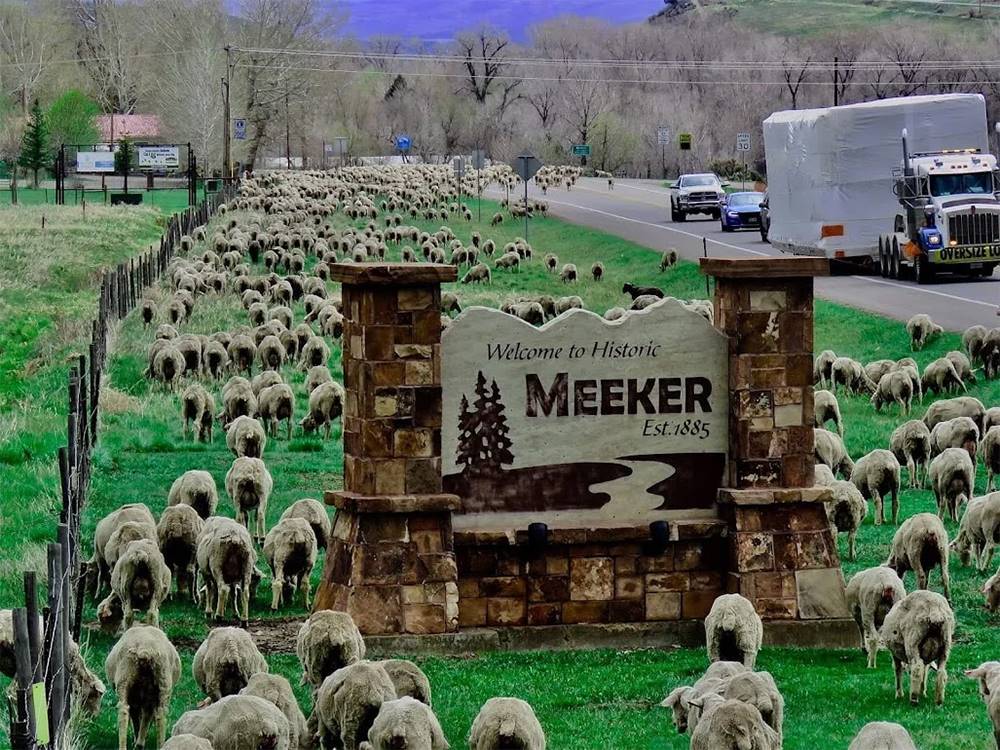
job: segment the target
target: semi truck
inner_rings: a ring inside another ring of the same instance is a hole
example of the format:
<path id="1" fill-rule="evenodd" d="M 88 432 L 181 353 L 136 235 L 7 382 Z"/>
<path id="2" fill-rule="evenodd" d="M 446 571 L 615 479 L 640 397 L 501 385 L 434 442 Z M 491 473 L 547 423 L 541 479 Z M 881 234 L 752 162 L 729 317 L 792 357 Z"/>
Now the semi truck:
<path id="1" fill-rule="evenodd" d="M 769 241 L 786 253 L 827 257 L 832 260 L 869 267 L 888 278 L 910 278 L 924 284 L 943 272 L 988 276 L 1000 262 L 1000 181 L 996 158 L 990 153 L 985 101 L 979 94 L 952 94 L 889 99 L 830 108 L 774 113 L 763 122 L 768 184 Z"/>

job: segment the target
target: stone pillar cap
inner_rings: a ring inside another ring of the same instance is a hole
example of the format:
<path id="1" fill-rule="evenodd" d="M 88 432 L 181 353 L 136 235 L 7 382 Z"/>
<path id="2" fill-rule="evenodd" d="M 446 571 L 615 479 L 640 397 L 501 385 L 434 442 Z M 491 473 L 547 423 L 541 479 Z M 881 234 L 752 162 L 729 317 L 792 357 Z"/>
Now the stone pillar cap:
<path id="1" fill-rule="evenodd" d="M 768 257 L 749 259 L 710 258 L 701 258 L 699 262 L 702 273 L 719 278 L 741 278 L 752 279 L 826 276 L 830 275 L 830 263 L 828 259 L 816 257 Z"/>
<path id="2" fill-rule="evenodd" d="M 325 503 L 339 509 L 357 513 L 400 513 L 405 514 L 421 512 L 432 512 L 436 513 L 460 510 L 462 500 L 456 495 L 443 493 L 416 495 L 363 495 L 346 491 L 327 491 L 324 495 Z"/>
<path id="3" fill-rule="evenodd" d="M 832 490 L 824 486 L 816 486 L 800 488 L 755 488 L 741 489 L 723 488 L 718 491 L 718 503 L 727 504 L 746 506 L 754 506 L 799 503 L 824 503 L 829 502 L 833 499 Z"/>
<path id="4" fill-rule="evenodd" d="M 335 263 L 330 267 L 331 277 L 336 282 L 360 285 L 378 285 L 401 286 L 455 282 L 458 277 L 457 267 L 445 264 L 419 263 Z"/>

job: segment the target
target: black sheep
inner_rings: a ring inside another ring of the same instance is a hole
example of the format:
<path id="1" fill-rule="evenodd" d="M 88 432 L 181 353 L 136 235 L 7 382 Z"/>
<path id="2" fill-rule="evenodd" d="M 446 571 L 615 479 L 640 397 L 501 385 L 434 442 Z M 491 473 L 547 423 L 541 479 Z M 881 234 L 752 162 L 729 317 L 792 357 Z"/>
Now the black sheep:
<path id="1" fill-rule="evenodd" d="M 622 292 L 630 295 L 633 301 L 638 297 L 645 295 L 651 295 L 660 298 L 664 297 L 663 291 L 655 287 L 640 287 L 630 283 L 626 283 L 623 285 Z"/>

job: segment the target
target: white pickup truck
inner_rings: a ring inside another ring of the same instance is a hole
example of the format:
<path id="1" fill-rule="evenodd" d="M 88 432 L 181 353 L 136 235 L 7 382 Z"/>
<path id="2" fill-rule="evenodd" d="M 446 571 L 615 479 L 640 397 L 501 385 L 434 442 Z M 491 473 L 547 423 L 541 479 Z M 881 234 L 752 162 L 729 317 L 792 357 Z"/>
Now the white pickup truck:
<path id="1" fill-rule="evenodd" d="M 697 213 L 707 214 L 717 220 L 720 216 L 720 202 L 726 197 L 720 178 L 712 173 L 682 174 L 670 187 L 671 220 L 675 222 L 685 221 L 688 214 Z"/>

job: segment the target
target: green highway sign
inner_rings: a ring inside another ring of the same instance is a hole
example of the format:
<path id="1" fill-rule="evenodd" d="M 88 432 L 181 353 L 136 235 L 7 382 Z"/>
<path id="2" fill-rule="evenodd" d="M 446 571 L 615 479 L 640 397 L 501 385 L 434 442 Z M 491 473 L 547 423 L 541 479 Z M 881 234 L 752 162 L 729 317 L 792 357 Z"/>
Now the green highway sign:
<path id="1" fill-rule="evenodd" d="M 591 155 L 591 146 L 588 144 L 577 144 L 572 147 L 572 152 L 574 156 L 583 157 Z"/>

